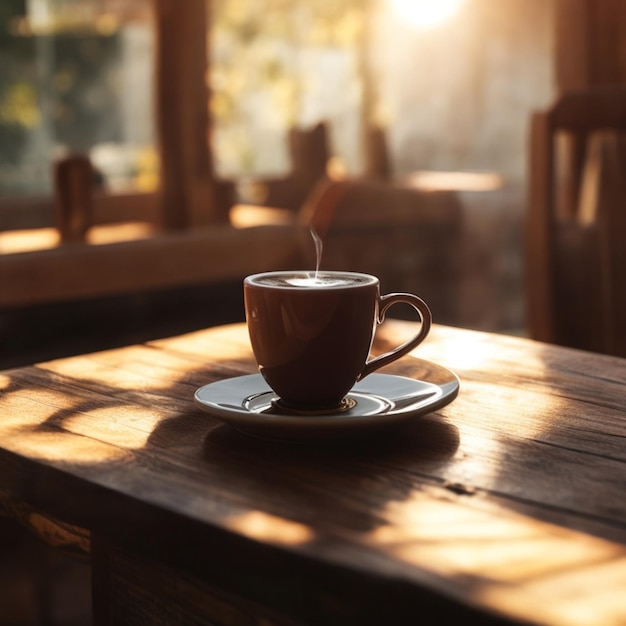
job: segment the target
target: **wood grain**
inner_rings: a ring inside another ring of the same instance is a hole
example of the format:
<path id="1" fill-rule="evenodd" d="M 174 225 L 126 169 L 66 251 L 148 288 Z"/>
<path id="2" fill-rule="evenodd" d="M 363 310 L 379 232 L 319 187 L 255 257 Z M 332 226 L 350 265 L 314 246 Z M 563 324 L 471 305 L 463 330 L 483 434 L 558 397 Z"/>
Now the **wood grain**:
<path id="1" fill-rule="evenodd" d="M 98 539 L 98 603 L 106 600 L 105 623 L 139 623 L 119 616 L 163 606 L 165 588 L 172 615 L 190 615 L 204 606 L 198 595 L 206 594 L 207 615 L 224 624 L 248 623 L 253 606 L 270 622 L 348 624 L 415 623 L 429 610 L 438 620 L 455 619 L 470 623 L 621 624 L 626 620 L 626 484 L 623 477 L 626 463 L 625 359 L 553 346 L 525 339 L 438 326 L 413 354 L 384 369 L 388 373 L 419 377 L 421 358 L 453 369 L 461 379 L 461 393 L 452 404 L 384 437 L 316 445 L 276 444 L 244 436 L 196 409 L 191 399 L 196 388 L 209 382 L 256 371 L 244 325 L 234 325 L 0 373 L 0 489 L 66 523 L 86 528 Z M 388 321 L 379 334 L 374 351 L 380 352 L 412 333 L 411 323 Z M 123 593 L 119 581 L 130 577 L 137 593 Z M 229 601 L 241 612 L 223 613 Z"/>

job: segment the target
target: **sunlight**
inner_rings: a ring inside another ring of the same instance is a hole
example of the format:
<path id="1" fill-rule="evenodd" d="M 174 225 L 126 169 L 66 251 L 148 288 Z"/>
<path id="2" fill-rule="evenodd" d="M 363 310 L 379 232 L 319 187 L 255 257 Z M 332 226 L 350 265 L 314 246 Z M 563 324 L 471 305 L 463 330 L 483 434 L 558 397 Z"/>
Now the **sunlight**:
<path id="1" fill-rule="evenodd" d="M 97 440 L 58 430 L 39 431 L 21 426 L 3 428 L 3 447 L 17 454 L 35 459 L 45 459 L 46 461 L 72 464 L 83 463 L 87 464 L 91 463 L 112 462 L 118 461 L 129 455 L 128 451 Z"/>
<path id="2" fill-rule="evenodd" d="M 226 521 L 227 526 L 249 537 L 265 541 L 271 541 L 285 545 L 296 545 L 311 541 L 314 535 L 308 526 L 259 511 L 251 511 Z"/>
<path id="3" fill-rule="evenodd" d="M 64 430 L 79 435 L 90 438 L 128 450 L 140 449 L 146 446 L 152 433 L 161 420 L 161 416 L 157 412 L 153 412 L 142 406 L 134 406 L 127 403 L 115 406 L 95 408 L 84 412 L 76 412 L 64 420 L 63 426 Z"/>
<path id="4" fill-rule="evenodd" d="M 35 389 L 21 386 L 16 386 L 11 393 L 2 394 L 0 409 L 2 416 L 2 427 L 31 428 L 37 428 L 61 412 L 74 410 L 75 403 L 69 399 L 60 391 L 49 389 L 44 386 Z"/>
<path id="5" fill-rule="evenodd" d="M 622 623 L 625 609 L 624 595 L 618 592 L 626 581 L 626 550 L 619 544 L 561 528 L 510 510 L 496 508 L 476 497 L 471 501 L 448 499 L 425 491 L 414 494 L 403 502 L 390 502 L 384 512 L 389 523 L 373 530 L 365 541 L 404 561 L 449 579 L 472 581 L 474 593 L 488 605 L 532 621 L 537 618 L 537 607 L 541 606 L 545 622 L 580 626 L 602 623 Z M 605 602 L 596 601 L 601 596 Z"/>
<path id="6" fill-rule="evenodd" d="M 436 2 L 432 0 L 389 0 L 391 8 L 398 18 L 417 28 L 424 29 L 435 28 L 451 18 L 458 12 L 465 0 L 437 0 Z"/>

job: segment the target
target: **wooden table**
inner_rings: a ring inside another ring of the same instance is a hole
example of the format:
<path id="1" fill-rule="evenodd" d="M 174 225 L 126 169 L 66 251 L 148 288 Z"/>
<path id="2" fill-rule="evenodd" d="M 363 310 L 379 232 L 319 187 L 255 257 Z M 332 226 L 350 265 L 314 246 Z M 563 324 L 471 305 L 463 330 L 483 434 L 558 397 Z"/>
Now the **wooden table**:
<path id="1" fill-rule="evenodd" d="M 133 346 L 5 371 L 0 374 L 0 484 L 5 509 L 57 545 L 74 545 L 91 555 L 96 624 L 414 624 L 429 614 L 430 623 L 529 623 L 566 625 L 626 624 L 626 360 L 551 346 L 520 338 L 435 326 L 426 343 L 385 371 L 410 377 L 420 370 L 420 358 L 454 369 L 462 381 L 456 401 L 383 437 L 315 445 L 271 443 L 245 436 L 194 407 L 193 392 L 206 383 L 255 371 L 244 326 L 233 325 Z M 389 321 L 379 335 L 378 349 L 411 331 L 406 322 Z"/>

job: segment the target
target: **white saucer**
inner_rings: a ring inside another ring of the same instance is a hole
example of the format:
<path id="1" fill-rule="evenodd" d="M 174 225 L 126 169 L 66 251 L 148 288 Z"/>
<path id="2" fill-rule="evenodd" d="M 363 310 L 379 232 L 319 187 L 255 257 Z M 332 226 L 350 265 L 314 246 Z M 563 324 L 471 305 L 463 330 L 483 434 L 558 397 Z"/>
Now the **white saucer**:
<path id="1" fill-rule="evenodd" d="M 460 385 L 458 377 L 449 369 L 421 360 L 420 380 L 399 376 L 380 374 L 371 374 L 355 385 L 347 396 L 357 402 L 353 408 L 339 412 L 320 415 L 294 415 L 281 411 L 272 404 L 277 397 L 260 374 L 249 375 L 227 379 L 206 385 L 195 391 L 194 400 L 198 407 L 220 420 L 249 435 L 266 439 L 294 441 L 328 439 L 366 434 L 394 427 L 443 407 L 456 398 Z"/>

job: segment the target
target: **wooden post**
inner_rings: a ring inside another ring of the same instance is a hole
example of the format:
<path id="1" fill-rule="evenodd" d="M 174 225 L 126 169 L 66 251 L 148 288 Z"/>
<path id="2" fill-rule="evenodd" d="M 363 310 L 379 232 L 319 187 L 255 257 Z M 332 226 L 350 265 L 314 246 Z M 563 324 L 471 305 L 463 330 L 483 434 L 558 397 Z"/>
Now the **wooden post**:
<path id="1" fill-rule="evenodd" d="M 209 30 L 205 0 L 155 0 L 156 60 L 156 121 L 160 147 L 161 169 L 162 219 L 165 230 L 180 230 L 208 224 L 219 220 L 215 199 L 215 187 L 209 141 L 208 91 L 206 80 L 208 69 L 207 39 Z"/>
<path id="2" fill-rule="evenodd" d="M 552 167 L 554 145 L 552 141 L 551 116 L 546 113 L 536 113 L 531 120 L 530 153 L 529 206 L 526 216 L 525 242 L 527 263 L 526 272 L 526 287 L 528 324 L 532 338 L 550 342 L 555 341 L 553 290 L 554 284 L 554 249 L 553 216 L 550 208 L 554 190 L 554 181 Z"/>
<path id="3" fill-rule="evenodd" d="M 626 3 L 622 0 L 559 0 L 556 5 L 556 32 L 555 71 L 558 91 L 562 92 L 594 85 L 621 84 L 626 83 Z"/>
<path id="4" fill-rule="evenodd" d="M 93 223 L 93 170 L 89 157 L 82 155 L 72 155 L 61 159 L 54 163 L 54 185 L 56 220 L 62 243 L 79 242 L 84 242 L 88 230 Z"/>

